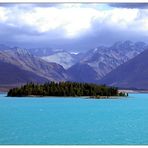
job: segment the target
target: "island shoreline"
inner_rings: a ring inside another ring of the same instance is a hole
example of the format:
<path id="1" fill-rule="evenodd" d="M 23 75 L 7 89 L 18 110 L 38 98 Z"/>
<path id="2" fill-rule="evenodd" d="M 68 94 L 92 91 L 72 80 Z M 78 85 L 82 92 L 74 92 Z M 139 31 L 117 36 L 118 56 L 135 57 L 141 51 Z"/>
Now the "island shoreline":
<path id="1" fill-rule="evenodd" d="M 92 96 L 42 96 L 34 95 L 31 95 L 27 96 L 4 96 L 6 97 L 10 98 L 8 97 L 17 98 L 28 98 L 26 97 L 33 98 L 37 98 L 35 99 L 42 98 L 46 99 L 55 98 L 61 98 L 68 99 L 70 98 L 73 99 L 71 98 L 76 99 L 74 98 L 88 99 L 94 100 L 99 99 L 97 100 L 102 99 L 100 100 L 105 99 L 117 99 L 126 98 L 129 96 L 102 96 L 98 97 Z"/>

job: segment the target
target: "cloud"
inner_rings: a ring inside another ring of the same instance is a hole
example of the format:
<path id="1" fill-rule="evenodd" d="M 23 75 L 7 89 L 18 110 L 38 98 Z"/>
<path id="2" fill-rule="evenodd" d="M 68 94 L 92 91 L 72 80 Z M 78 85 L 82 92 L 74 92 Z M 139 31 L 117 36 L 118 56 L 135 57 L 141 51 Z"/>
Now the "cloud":
<path id="1" fill-rule="evenodd" d="M 15 4 L 10 6 L 4 6 L 4 5 L 0 7 L 0 36 L 1 42 L 16 45 L 30 47 L 44 47 L 46 46 L 56 48 L 74 49 L 78 50 L 87 49 L 97 46 L 100 44 L 110 44 L 118 40 L 127 40 L 125 39 L 134 40 L 141 40 L 146 41 L 147 36 L 148 32 L 148 22 L 147 18 L 148 14 L 148 9 L 139 9 L 137 8 L 133 9 L 116 7 L 108 8 L 108 6 L 104 4 L 50 4 L 45 6 L 41 3 L 42 4 Z"/>
<path id="2" fill-rule="evenodd" d="M 12 3 L 14 4 L 10 3 L 0 3 L 0 7 L 12 7 L 16 4 Z"/>
<path id="3" fill-rule="evenodd" d="M 65 8 L 47 7 L 32 7 L 30 10 L 29 8 L 26 12 L 23 8 L 22 10 L 22 5 L 17 7 L 11 8 L 13 9 L 8 9 L 9 14 L 7 15 L 8 19 L 4 20 L 6 24 L 10 24 L 15 26 L 18 25 L 19 27 L 23 27 L 26 26 L 32 28 L 32 30 L 35 30 L 40 33 L 45 33 L 49 31 L 58 30 L 56 29 L 61 28 L 61 30 L 65 30 L 65 35 L 69 36 L 78 35 L 76 34 L 82 31 L 82 32 L 90 27 L 91 23 L 91 20 L 97 16 L 99 12 L 97 10 L 90 8 L 83 8 L 83 9 L 80 7 L 70 7 L 64 4 L 63 7 Z M 4 14 L 3 17 L 4 19 Z M 20 8 L 21 6 L 21 10 Z"/>
<path id="4" fill-rule="evenodd" d="M 143 9 L 148 9 L 148 3 L 111 3 L 108 5 L 112 7 L 123 8 L 127 8 L 136 9 L 134 8 Z"/>

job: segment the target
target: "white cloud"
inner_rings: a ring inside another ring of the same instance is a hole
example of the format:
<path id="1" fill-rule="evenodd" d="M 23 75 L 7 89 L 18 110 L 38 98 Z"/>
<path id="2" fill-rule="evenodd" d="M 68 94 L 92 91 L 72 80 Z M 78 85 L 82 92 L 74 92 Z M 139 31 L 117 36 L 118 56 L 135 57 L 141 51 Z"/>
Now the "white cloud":
<path id="1" fill-rule="evenodd" d="M 40 33 L 44 33 L 60 29 L 65 31 L 65 34 L 62 36 L 73 37 L 74 37 L 78 35 L 91 29 L 93 22 L 98 22 L 98 25 L 107 25 L 115 28 L 116 30 L 116 27 L 120 29 L 129 29 L 137 31 L 148 31 L 148 22 L 147 17 L 148 11 L 146 8 L 145 10 L 121 8 L 117 8 L 106 10 L 108 9 L 102 10 L 96 9 L 96 7 L 85 7 L 84 8 L 82 4 L 64 4 L 57 7 L 29 7 L 31 8 L 25 10 L 25 6 L 21 7 L 18 3 L 18 6 L 12 8 L 6 7 L 8 8 L 4 8 L 0 7 L 0 21 L 2 21 L 12 26 L 25 27 L 25 26 L 29 27 L 34 31 L 36 31 Z"/>
<path id="2" fill-rule="evenodd" d="M 45 32 L 59 28 L 61 28 L 65 30 L 67 35 L 71 36 L 74 35 L 91 27 L 91 22 L 100 12 L 94 9 L 90 8 L 76 8 L 78 7 L 66 8 L 62 9 L 52 7 L 50 8 L 35 8 L 29 12 L 24 13 L 21 17 L 20 15 L 20 17 L 24 24 L 34 27 L 40 32 Z"/>
<path id="3" fill-rule="evenodd" d="M 5 22 L 8 18 L 8 10 L 6 8 L 0 7 L 0 22 Z"/>
<path id="4" fill-rule="evenodd" d="M 121 22 L 121 26 L 123 22 L 126 24 L 128 24 L 132 22 L 136 19 L 138 13 L 138 9 L 125 9 L 127 8 L 121 9 L 117 8 L 113 10 L 112 10 L 107 14 L 109 17 L 109 13 L 111 14 L 110 17 L 110 19 L 111 23 L 120 24 Z"/>

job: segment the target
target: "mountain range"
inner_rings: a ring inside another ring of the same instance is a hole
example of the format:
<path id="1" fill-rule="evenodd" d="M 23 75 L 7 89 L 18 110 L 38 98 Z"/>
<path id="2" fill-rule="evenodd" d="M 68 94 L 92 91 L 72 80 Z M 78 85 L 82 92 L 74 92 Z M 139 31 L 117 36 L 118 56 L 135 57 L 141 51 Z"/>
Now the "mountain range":
<path id="1" fill-rule="evenodd" d="M 137 78 L 138 81 L 141 81 L 141 84 L 137 82 L 135 85 L 134 80 L 137 79 L 132 77 L 134 70 L 132 67 L 137 68 L 131 65 L 135 62 L 131 61 L 139 62 L 139 67 L 142 67 L 142 62 L 146 63 L 146 60 L 137 57 L 147 53 L 148 45 L 143 42 L 136 42 L 134 43 L 130 41 L 120 41 L 115 43 L 111 46 L 99 46 L 93 49 L 83 52 L 76 53 L 61 49 L 43 48 L 27 49 L 16 47 L 10 47 L 6 45 L 0 44 L 0 87 L 4 85 L 20 85 L 29 82 L 34 82 L 41 83 L 49 81 L 75 81 L 79 82 L 102 83 L 104 84 L 127 88 L 148 88 L 141 80 Z M 145 70 L 139 68 L 140 72 L 136 68 L 135 71 L 139 72 L 139 77 L 141 72 Z M 143 82 L 146 78 L 143 73 Z M 126 71 L 128 74 L 123 75 Z M 146 64 L 144 67 L 146 70 Z M 129 63 L 131 63 L 129 67 Z"/>
<path id="2" fill-rule="evenodd" d="M 92 82 L 96 82 L 96 83 L 107 74 L 116 68 L 120 65 L 135 57 L 137 55 L 144 51 L 146 48 L 147 50 L 147 45 L 143 42 L 138 42 L 134 43 L 130 41 L 127 41 L 123 42 L 117 42 L 111 46 L 109 47 L 101 46 L 94 49 L 88 50 L 90 51 L 86 52 L 82 59 L 77 63 L 68 69 L 69 74 L 72 75 L 73 78 L 76 82 L 78 77 L 80 79 L 87 82 L 88 78 L 83 75 L 79 72 L 81 68 L 82 70 L 83 68 L 83 72 L 86 73 L 89 66 L 89 71 L 94 71 L 92 75 L 90 73 L 89 77 L 89 81 Z M 95 72 L 95 76 L 94 78 L 94 74 Z"/>

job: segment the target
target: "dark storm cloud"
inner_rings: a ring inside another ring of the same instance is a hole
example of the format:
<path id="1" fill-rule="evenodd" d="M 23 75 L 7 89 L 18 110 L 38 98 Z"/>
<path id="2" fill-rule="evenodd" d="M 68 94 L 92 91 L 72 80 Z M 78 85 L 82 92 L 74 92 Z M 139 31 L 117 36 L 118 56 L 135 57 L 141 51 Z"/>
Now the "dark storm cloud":
<path id="1" fill-rule="evenodd" d="M 77 49 L 77 47 L 82 50 L 86 50 L 97 47 L 101 45 L 103 45 L 107 46 L 111 45 L 115 42 L 119 41 L 130 40 L 135 42 L 136 41 L 143 41 L 147 43 L 148 43 L 147 39 L 148 37 L 147 35 L 142 32 L 138 32 L 133 30 L 127 29 L 129 28 L 125 29 L 115 28 L 114 26 L 110 26 L 103 23 L 99 23 L 95 22 L 92 25 L 92 30 L 91 30 L 84 35 L 74 40 L 74 44 L 71 40 L 71 43 L 72 47 L 76 47 L 72 49 Z"/>
<path id="2" fill-rule="evenodd" d="M 16 26 L 18 25 L 14 26 L 3 23 L 0 23 L 0 31 L 1 29 L 0 34 L 10 35 L 9 36 L 21 34 L 24 35 L 29 35 L 27 36 L 31 35 L 34 36 L 38 36 L 42 34 L 38 32 L 29 27 L 25 26 L 20 27 Z"/>
<path id="3" fill-rule="evenodd" d="M 56 7 L 61 4 L 57 3 L 59 4 L 55 3 L 38 3 L 34 4 L 34 6 L 39 7 Z"/>
<path id="4" fill-rule="evenodd" d="M 134 9 L 132 8 L 144 9 L 148 9 L 148 3 L 111 3 L 107 5 L 110 5 L 108 6 L 114 7 L 125 8 L 129 8 Z"/>
<path id="5" fill-rule="evenodd" d="M 128 30 L 121 30 L 117 28 L 116 29 L 116 30 L 112 27 L 104 24 L 104 25 L 95 22 L 93 25 L 91 30 L 80 36 L 76 38 L 64 38 L 59 36 L 65 32 L 59 29 L 55 31 L 41 34 L 31 30 L 30 28 L 18 29 L 17 28 L 2 24 L 0 24 L 0 30 L 2 30 L 0 33 L 0 43 L 3 43 L 12 47 L 13 46 L 17 46 L 29 48 L 35 47 L 39 48 L 47 47 L 65 49 L 67 50 L 82 51 L 88 50 L 96 47 L 100 45 L 110 45 L 117 41 L 122 40 L 140 41 L 144 41 L 147 42 L 147 36 L 142 33 L 131 31 L 127 29 Z"/>
<path id="6" fill-rule="evenodd" d="M 11 3 L 0 3 L 0 7 L 12 7 L 16 4 Z"/>
<path id="7" fill-rule="evenodd" d="M 10 46 L 10 47 L 14 46 L 27 47 L 25 48 L 38 47 L 51 47 L 60 48 L 60 46 L 64 44 L 62 43 L 65 42 L 66 44 L 67 39 L 65 40 L 63 40 L 63 36 L 60 35 L 64 34 L 64 30 L 59 28 L 51 31 L 49 32 L 43 33 L 39 32 L 31 27 L 23 26 L 21 27 L 8 25 L 4 23 L 0 23 L 0 44 L 5 44 Z M 62 46 L 64 47 L 66 47 L 67 46 Z"/>

